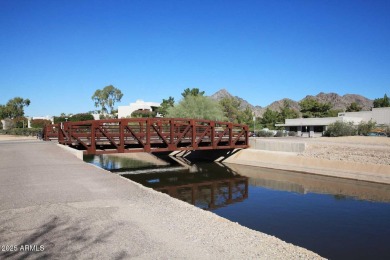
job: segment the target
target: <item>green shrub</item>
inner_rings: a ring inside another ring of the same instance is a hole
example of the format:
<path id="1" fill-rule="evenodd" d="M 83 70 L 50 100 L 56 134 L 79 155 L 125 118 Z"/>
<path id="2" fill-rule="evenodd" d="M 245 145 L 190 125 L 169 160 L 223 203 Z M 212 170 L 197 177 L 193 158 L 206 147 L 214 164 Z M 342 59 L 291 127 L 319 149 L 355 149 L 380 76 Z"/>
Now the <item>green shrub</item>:
<path id="1" fill-rule="evenodd" d="M 288 134 L 288 136 L 297 136 L 297 132 L 293 131 L 289 131 Z"/>
<path id="2" fill-rule="evenodd" d="M 324 136 L 332 137 L 347 136 L 355 136 L 357 131 L 352 122 L 345 122 L 337 121 L 334 123 L 330 124 L 324 134 Z"/>
<path id="3" fill-rule="evenodd" d="M 256 135 L 260 137 L 273 137 L 274 135 L 275 134 L 271 131 L 268 131 L 262 130 L 258 132 L 257 133 Z"/>
<path id="4" fill-rule="evenodd" d="M 61 123 L 62 122 L 66 122 L 67 121 L 66 118 L 70 119 L 68 118 L 70 117 L 64 117 L 60 116 L 62 117 L 56 117 L 55 115 L 54 120 L 54 124 Z"/>
<path id="5" fill-rule="evenodd" d="M 137 110 L 135 111 L 131 114 L 131 117 L 139 118 L 143 117 L 141 118 L 150 117 L 156 117 L 157 113 L 158 112 L 146 110 Z"/>
<path id="6" fill-rule="evenodd" d="M 363 135 L 367 136 L 369 132 L 371 132 L 374 127 L 375 127 L 376 123 L 373 121 L 371 120 L 367 122 L 361 121 L 363 122 L 359 123 L 358 128 L 357 126 L 358 135 Z"/>
<path id="7" fill-rule="evenodd" d="M 94 120 L 94 118 L 92 114 L 86 113 L 81 113 L 70 116 L 66 116 L 54 117 L 54 122 L 55 124 L 68 121 L 74 122 L 83 121 Z"/>
<path id="8" fill-rule="evenodd" d="M 385 130 L 385 132 L 389 138 L 390 136 L 390 126 L 387 126 Z"/>
<path id="9" fill-rule="evenodd" d="M 275 137 L 282 137 L 286 136 L 285 132 L 281 130 L 278 130 L 275 135 Z"/>
<path id="10" fill-rule="evenodd" d="M 36 136 L 37 134 L 42 132 L 42 128 L 11 128 L 13 129 L 4 130 L 0 130 L 0 134 L 11 135 L 29 136 Z"/>
<path id="11" fill-rule="evenodd" d="M 78 113 L 80 114 L 76 114 L 69 118 L 68 120 L 74 122 L 83 121 L 94 120 L 94 118 L 92 114 L 86 113 Z"/>

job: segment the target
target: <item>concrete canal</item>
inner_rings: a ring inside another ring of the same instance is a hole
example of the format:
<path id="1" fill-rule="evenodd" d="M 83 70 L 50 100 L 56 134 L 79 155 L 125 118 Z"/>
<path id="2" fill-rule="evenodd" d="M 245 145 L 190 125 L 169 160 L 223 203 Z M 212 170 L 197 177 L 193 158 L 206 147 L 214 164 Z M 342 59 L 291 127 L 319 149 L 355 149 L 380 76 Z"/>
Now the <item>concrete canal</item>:
<path id="1" fill-rule="evenodd" d="M 130 159 L 125 155 L 115 156 L 104 155 L 100 156 L 86 156 L 84 160 L 151 188 L 160 191 L 204 209 L 247 227 L 279 238 L 285 241 L 309 249 L 329 259 L 390 259 L 388 240 L 390 232 L 390 185 L 350 180 L 345 179 L 239 165 L 214 163 L 197 161 L 193 162 L 167 157 L 161 159 L 147 155 L 132 155 Z"/>

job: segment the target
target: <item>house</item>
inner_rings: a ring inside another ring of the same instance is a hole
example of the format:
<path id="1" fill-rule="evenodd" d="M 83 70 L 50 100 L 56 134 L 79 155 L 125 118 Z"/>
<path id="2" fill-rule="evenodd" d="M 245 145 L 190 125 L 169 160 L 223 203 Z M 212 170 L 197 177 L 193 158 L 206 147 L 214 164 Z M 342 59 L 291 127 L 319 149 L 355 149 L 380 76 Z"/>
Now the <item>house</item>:
<path id="1" fill-rule="evenodd" d="M 133 112 L 139 110 L 143 110 L 156 111 L 159 106 L 160 108 L 160 103 L 152 102 L 145 102 L 142 100 L 136 100 L 136 102 L 134 103 L 130 103 L 129 106 L 118 106 L 118 118 L 129 118 Z M 158 113 L 157 116 L 160 116 Z"/>
<path id="2" fill-rule="evenodd" d="M 372 108 L 372 111 L 348 112 L 342 112 L 338 113 L 338 117 L 312 118 L 306 118 L 286 119 L 284 124 L 275 124 L 275 126 L 281 127 L 285 127 L 285 130 L 290 131 L 296 131 L 299 136 L 311 137 L 322 136 L 326 130 L 327 126 L 338 121 L 345 122 L 351 122 L 355 125 L 357 125 L 361 122 L 367 122 L 371 120 L 375 122 L 378 125 L 390 125 L 390 107 L 385 107 L 383 108 Z"/>

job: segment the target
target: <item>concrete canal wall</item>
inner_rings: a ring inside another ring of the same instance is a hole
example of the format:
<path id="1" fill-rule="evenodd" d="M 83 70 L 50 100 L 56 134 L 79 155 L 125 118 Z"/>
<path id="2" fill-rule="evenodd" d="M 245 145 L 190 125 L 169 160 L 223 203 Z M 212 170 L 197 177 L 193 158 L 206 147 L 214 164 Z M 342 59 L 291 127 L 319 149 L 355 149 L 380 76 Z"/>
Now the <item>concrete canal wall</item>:
<path id="1" fill-rule="evenodd" d="M 257 150 L 274 151 L 285 152 L 300 153 L 304 152 L 304 151 L 306 147 L 306 143 L 305 142 L 294 140 L 296 141 L 280 141 L 276 139 L 268 139 L 250 138 L 249 140 L 249 144 L 252 150 L 253 149 Z"/>
<path id="2" fill-rule="evenodd" d="M 388 156 L 390 145 L 388 138 L 382 139 L 376 139 L 361 137 L 348 137 L 344 138 L 249 138 L 250 149 L 241 150 L 234 153 L 223 161 L 225 163 L 237 164 L 308 173 L 343 178 L 381 183 L 390 184 L 390 166 L 386 163 L 376 163 L 375 157 L 382 156 Z M 329 148 L 325 153 L 329 153 L 332 159 L 311 157 L 306 155 L 314 152 L 325 146 Z M 364 158 L 360 157 L 360 153 L 364 155 Z"/>
<path id="3" fill-rule="evenodd" d="M 295 153 L 270 151 L 251 149 L 244 149 L 246 150 L 241 150 L 224 160 L 224 163 L 229 163 L 246 165 L 277 169 L 302 172 L 351 179 L 390 184 L 390 165 L 367 164 L 345 161 L 338 161 L 315 158 L 311 158 L 300 156 Z"/>
<path id="4" fill-rule="evenodd" d="M 318 255 L 303 248 L 289 244 L 277 238 L 244 227 L 213 214 L 140 185 L 119 176 L 83 162 L 53 143 L 30 140 L 0 143 L 0 223 L 1 245 L 10 245 L 13 249 L 0 252 L 0 259 L 38 259 L 42 258 L 57 259 L 158 259 L 321 259 Z M 21 250 L 22 245 L 35 246 L 33 250 Z"/>

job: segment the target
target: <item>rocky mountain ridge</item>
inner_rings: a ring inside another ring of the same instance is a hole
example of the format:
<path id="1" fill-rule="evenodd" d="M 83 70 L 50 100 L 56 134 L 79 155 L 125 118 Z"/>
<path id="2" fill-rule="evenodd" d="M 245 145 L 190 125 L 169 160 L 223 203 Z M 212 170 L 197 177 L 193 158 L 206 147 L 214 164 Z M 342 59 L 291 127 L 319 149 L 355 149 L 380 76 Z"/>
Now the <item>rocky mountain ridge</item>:
<path id="1" fill-rule="evenodd" d="M 244 109 L 248 107 L 254 112 L 256 116 L 261 116 L 267 108 L 272 109 L 270 110 L 280 111 L 280 107 L 283 106 L 284 102 L 288 101 L 291 107 L 292 108 L 298 111 L 300 110 L 299 102 L 300 102 L 306 99 L 314 99 L 322 103 L 329 103 L 332 105 L 332 109 L 339 110 L 345 110 L 352 102 L 356 102 L 360 106 L 362 107 L 362 110 L 370 110 L 373 106 L 373 100 L 367 98 L 363 96 L 356 94 L 348 94 L 341 96 L 336 93 L 325 93 L 321 92 L 315 96 L 309 95 L 302 99 L 303 100 L 296 101 L 286 98 L 276 101 L 265 107 L 257 106 L 251 104 L 242 98 L 240 97 L 231 95 L 226 89 L 221 89 L 209 97 L 215 100 L 220 100 L 225 97 L 234 98 L 238 99 L 241 103 L 240 109 Z"/>

